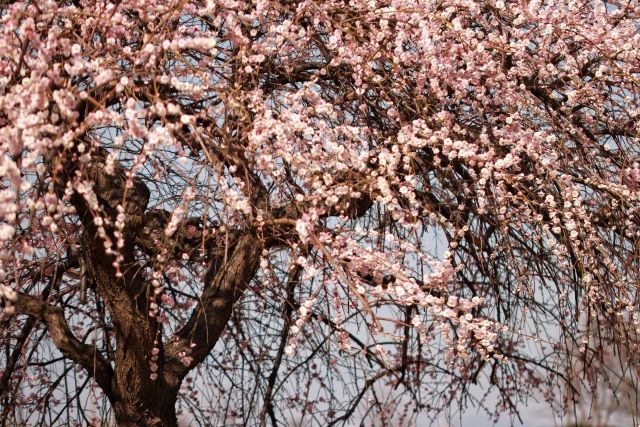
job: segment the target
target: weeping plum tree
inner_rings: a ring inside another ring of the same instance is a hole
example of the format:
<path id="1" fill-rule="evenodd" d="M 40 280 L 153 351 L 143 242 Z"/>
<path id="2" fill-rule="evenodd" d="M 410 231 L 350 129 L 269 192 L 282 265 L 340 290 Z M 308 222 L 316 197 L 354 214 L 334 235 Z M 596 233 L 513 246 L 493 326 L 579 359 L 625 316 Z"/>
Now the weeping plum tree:
<path id="1" fill-rule="evenodd" d="M 530 396 L 546 397 L 559 414 L 584 397 L 578 390 L 605 383 L 614 401 L 636 388 L 640 214 L 639 89 L 640 5 L 634 1 L 532 0 L 233 1 L 45 0 L 0 2 L 0 295 L 1 305 L 0 418 L 3 424 L 115 423 L 121 426 L 175 426 L 179 418 L 206 425 L 286 425 L 289 421 L 318 425 L 409 421 L 474 406 L 494 415 L 515 415 Z M 623 369 L 605 369 L 613 354 Z"/>

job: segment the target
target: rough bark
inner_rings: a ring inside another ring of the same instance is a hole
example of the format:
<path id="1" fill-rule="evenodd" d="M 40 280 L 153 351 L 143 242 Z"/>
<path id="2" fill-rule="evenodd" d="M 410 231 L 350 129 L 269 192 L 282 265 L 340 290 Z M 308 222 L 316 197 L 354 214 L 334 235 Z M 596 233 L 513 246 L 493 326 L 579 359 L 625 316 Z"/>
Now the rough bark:
<path id="1" fill-rule="evenodd" d="M 118 426 L 129 427 L 172 427 L 177 426 L 176 408 L 177 389 L 170 389 L 163 387 L 159 387 L 152 381 L 147 378 L 143 378 L 133 368 L 129 370 L 121 369 L 132 383 L 143 385 L 144 393 L 139 393 L 140 387 L 134 387 L 135 391 L 129 390 L 126 383 L 122 382 L 112 404 Z"/>
<path id="2" fill-rule="evenodd" d="M 116 343 L 114 373 L 111 386 L 112 390 L 111 402 L 119 426 L 177 426 L 175 407 L 179 384 L 168 384 L 160 374 L 156 380 L 151 379 L 150 357 L 154 348 L 162 349 L 159 324 L 155 318 L 149 315 L 147 301 L 149 289 L 139 275 L 135 264 L 125 265 L 126 271 L 119 281 L 109 259 L 102 249 L 99 242 L 86 243 L 87 252 L 88 270 L 96 285 L 96 290 L 104 299 L 113 319 L 116 332 Z M 161 375 L 162 357 L 159 361 Z"/>

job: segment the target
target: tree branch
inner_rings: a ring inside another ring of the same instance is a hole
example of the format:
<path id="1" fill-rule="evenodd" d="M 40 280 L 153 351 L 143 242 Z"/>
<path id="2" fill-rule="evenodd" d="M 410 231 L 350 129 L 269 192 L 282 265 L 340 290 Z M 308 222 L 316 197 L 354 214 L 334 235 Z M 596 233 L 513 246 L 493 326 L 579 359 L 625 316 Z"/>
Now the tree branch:
<path id="1" fill-rule="evenodd" d="M 69 327 L 62 308 L 50 305 L 38 298 L 23 294 L 18 294 L 16 305 L 16 313 L 25 314 L 33 317 L 41 321 L 45 324 L 53 342 L 62 354 L 80 365 L 84 368 L 89 376 L 94 378 L 108 397 L 112 394 L 111 380 L 113 372 L 109 362 L 100 354 L 95 346 L 86 344 L 77 339 Z"/>
<path id="2" fill-rule="evenodd" d="M 205 277 L 205 289 L 197 306 L 194 310 L 189 320 L 181 330 L 176 333 L 176 339 L 165 346 L 166 363 L 165 368 L 166 379 L 168 383 L 178 382 L 194 367 L 206 358 L 220 337 L 226 326 L 231 315 L 233 305 L 241 296 L 257 270 L 262 250 L 262 242 L 252 232 L 240 236 L 229 252 L 219 269 L 216 263 L 210 263 L 210 268 Z"/>

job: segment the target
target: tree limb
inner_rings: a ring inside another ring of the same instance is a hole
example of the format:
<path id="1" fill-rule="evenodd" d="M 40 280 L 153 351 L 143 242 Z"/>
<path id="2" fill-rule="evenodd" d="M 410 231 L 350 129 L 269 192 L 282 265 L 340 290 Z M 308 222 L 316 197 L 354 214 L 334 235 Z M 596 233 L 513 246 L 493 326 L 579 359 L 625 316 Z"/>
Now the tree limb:
<path id="1" fill-rule="evenodd" d="M 205 289 L 198 304 L 194 310 L 189 320 L 181 330 L 176 333 L 175 340 L 166 344 L 165 349 L 167 382 L 179 381 L 194 367 L 206 358 L 226 327 L 234 304 L 241 296 L 257 270 L 262 250 L 262 242 L 252 233 L 247 233 L 240 237 L 228 254 L 225 261 L 219 269 L 211 265 L 210 269 L 205 278 Z"/>
<path id="2" fill-rule="evenodd" d="M 62 308 L 50 305 L 38 298 L 23 294 L 18 294 L 16 305 L 16 313 L 25 314 L 33 317 L 43 322 L 46 326 L 51 338 L 58 349 L 67 357 L 80 365 L 85 369 L 89 376 L 94 378 L 98 384 L 109 397 L 112 392 L 111 383 L 113 372 L 108 361 L 100 354 L 95 346 L 86 344 L 77 339 L 70 329 Z"/>

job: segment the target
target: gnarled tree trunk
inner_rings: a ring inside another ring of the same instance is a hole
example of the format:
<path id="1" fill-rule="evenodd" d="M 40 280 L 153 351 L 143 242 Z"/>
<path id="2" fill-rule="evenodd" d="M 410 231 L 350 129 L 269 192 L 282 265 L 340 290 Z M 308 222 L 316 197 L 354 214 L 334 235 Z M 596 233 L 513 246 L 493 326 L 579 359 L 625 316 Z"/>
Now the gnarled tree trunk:
<path id="1" fill-rule="evenodd" d="M 117 425 L 127 427 L 172 427 L 177 426 L 176 409 L 176 404 L 178 389 L 174 388 L 159 386 L 156 381 L 144 377 L 132 369 L 128 371 L 123 369 L 120 371 L 131 373 L 118 382 L 117 390 L 111 402 L 115 415 Z M 136 386 L 130 388 L 131 383 Z"/>

